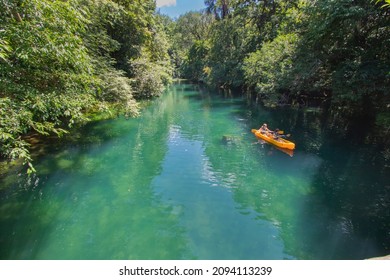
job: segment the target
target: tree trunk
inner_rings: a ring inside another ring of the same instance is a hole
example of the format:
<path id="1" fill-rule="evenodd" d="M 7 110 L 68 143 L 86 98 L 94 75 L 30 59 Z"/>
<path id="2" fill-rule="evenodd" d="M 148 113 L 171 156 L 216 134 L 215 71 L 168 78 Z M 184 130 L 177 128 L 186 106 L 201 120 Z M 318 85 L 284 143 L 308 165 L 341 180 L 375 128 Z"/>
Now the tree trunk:
<path id="1" fill-rule="evenodd" d="M 13 18 L 14 17 L 17 22 L 22 22 L 22 18 L 18 12 L 14 9 L 12 11 Z"/>
<path id="2" fill-rule="evenodd" d="M 226 17 L 227 17 L 227 16 L 229 13 L 229 1 L 227 0 L 222 0 L 222 6 L 221 4 L 222 8 L 222 19 Z"/>

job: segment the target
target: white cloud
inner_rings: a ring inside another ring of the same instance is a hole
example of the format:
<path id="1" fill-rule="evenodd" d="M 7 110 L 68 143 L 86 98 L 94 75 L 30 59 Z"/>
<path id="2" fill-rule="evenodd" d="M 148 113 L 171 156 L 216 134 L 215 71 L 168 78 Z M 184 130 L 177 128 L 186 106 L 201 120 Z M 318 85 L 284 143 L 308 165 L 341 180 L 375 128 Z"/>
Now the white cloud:
<path id="1" fill-rule="evenodd" d="M 176 4 L 176 0 L 156 0 L 157 7 L 160 8 L 158 7 L 169 6 L 175 6 Z"/>

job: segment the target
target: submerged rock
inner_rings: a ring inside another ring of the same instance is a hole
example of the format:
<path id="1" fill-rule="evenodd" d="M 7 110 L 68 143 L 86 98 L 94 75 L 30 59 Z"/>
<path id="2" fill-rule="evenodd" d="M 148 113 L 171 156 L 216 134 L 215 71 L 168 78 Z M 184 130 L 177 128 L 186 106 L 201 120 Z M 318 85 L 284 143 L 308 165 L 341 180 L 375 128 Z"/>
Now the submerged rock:
<path id="1" fill-rule="evenodd" d="M 221 140 L 224 145 L 238 145 L 240 143 L 240 139 L 236 136 L 227 135 L 223 135 Z"/>

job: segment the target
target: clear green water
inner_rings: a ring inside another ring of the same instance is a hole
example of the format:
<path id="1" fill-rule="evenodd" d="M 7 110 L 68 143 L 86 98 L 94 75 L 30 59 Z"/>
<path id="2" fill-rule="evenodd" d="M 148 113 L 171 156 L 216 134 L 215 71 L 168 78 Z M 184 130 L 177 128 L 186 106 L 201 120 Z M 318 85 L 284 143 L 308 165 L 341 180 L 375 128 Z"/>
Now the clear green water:
<path id="1" fill-rule="evenodd" d="M 321 116 L 316 113 L 292 113 L 288 111 L 271 112 L 253 107 L 244 99 L 212 94 L 196 86 L 185 84 L 178 84 L 173 86 L 159 99 L 146 108 L 140 118 L 127 120 L 123 118 L 90 124 L 78 134 L 78 141 L 71 144 L 52 145 L 45 155 L 35 159 L 36 175 L 29 178 L 22 174 L 10 174 L 0 180 L 0 258 L 5 259 L 356 259 L 382 255 L 389 252 L 389 182 L 388 169 L 371 160 L 375 152 L 364 146 L 350 148 L 328 141 L 317 130 Z M 292 157 L 256 140 L 250 130 L 265 121 L 291 132 L 298 148 Z"/>

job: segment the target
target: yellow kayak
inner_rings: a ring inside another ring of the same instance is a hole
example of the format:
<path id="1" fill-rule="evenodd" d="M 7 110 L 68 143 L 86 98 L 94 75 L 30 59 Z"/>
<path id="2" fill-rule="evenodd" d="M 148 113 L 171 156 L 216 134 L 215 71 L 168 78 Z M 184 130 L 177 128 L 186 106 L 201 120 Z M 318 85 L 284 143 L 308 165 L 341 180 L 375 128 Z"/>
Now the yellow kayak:
<path id="1" fill-rule="evenodd" d="M 261 133 L 259 130 L 255 129 L 250 130 L 255 134 L 255 136 L 278 147 L 283 149 L 294 150 L 295 148 L 295 144 L 292 142 L 279 137 L 276 139 L 274 139 L 274 136 L 268 133 Z"/>

